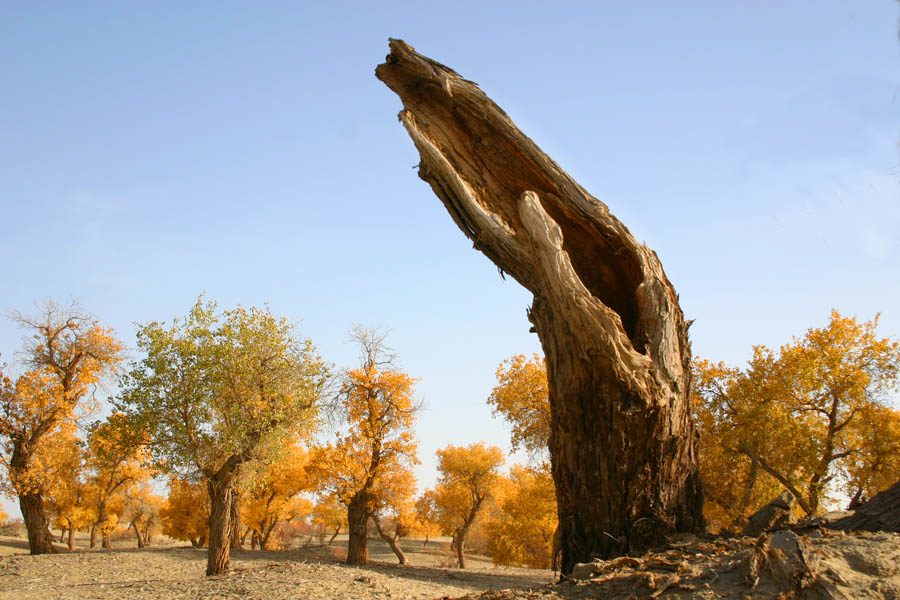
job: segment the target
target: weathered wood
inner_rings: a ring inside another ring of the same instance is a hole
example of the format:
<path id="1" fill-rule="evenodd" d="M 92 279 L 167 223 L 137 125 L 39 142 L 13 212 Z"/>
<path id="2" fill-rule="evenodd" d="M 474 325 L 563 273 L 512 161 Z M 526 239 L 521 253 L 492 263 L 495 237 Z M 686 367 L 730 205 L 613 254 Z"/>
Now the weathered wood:
<path id="1" fill-rule="evenodd" d="M 550 450 L 561 528 L 561 568 L 565 574 L 578 562 L 642 549 L 662 541 L 670 532 L 702 530 L 702 497 L 697 467 L 695 430 L 689 414 L 690 352 L 686 326 L 676 294 L 654 252 L 636 241 L 625 226 L 546 155 L 475 85 L 445 66 L 419 54 L 401 40 L 390 40 L 391 52 L 375 75 L 399 96 L 405 106 L 399 117 L 420 153 L 419 176 L 429 183 L 457 225 L 489 259 L 533 293 L 534 301 L 528 315 L 542 343 L 548 366 L 551 412 Z"/>
<path id="2" fill-rule="evenodd" d="M 853 514 L 830 523 L 827 527 L 848 531 L 875 531 L 900 532 L 900 480 L 894 485 L 874 496 L 871 500 L 856 507 Z"/>
<path id="3" fill-rule="evenodd" d="M 366 565 L 368 556 L 367 545 L 367 532 L 368 522 L 371 515 L 371 508 L 372 500 L 366 489 L 355 495 L 348 504 L 348 545 L 346 565 Z"/>

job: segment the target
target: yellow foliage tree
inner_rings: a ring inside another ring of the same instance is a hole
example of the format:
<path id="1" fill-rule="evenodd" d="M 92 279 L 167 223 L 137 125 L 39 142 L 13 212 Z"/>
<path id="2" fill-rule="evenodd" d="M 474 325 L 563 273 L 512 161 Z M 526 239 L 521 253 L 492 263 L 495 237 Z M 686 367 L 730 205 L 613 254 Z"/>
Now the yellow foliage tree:
<path id="1" fill-rule="evenodd" d="M 367 561 L 367 526 L 370 518 L 391 504 L 399 504 L 415 490 L 410 466 L 417 463 L 413 426 L 419 406 L 413 400 L 414 378 L 391 367 L 393 358 L 384 344 L 384 336 L 357 326 L 350 336 L 360 347 L 361 367 L 345 372 L 340 395 L 341 403 L 347 415 L 348 433 L 318 451 L 317 461 L 323 487 L 338 498 L 347 508 L 349 538 L 347 564 L 362 565 Z M 398 558 L 402 563 L 405 559 L 401 553 Z"/>
<path id="2" fill-rule="evenodd" d="M 68 424 L 47 435 L 34 457 L 34 471 L 41 474 L 44 480 L 41 486 L 46 491 L 45 508 L 56 524 L 68 534 L 67 539 L 68 549 L 74 550 L 74 532 L 94 522 L 93 512 L 89 496 L 89 487 L 85 479 L 85 469 L 84 452 L 76 435 L 73 422 Z"/>
<path id="3" fill-rule="evenodd" d="M 515 355 L 505 360 L 496 371 L 497 382 L 486 402 L 492 406 L 495 414 L 501 414 L 512 426 L 511 444 L 513 452 L 522 447 L 534 458 L 545 459 L 548 453 L 548 443 L 550 431 L 550 416 L 549 393 L 545 360 L 535 353 L 529 361 L 524 355 Z"/>
<path id="4" fill-rule="evenodd" d="M 250 483 L 245 486 L 242 496 L 242 518 L 245 525 L 250 528 L 254 547 L 258 546 L 264 549 L 273 549 L 270 544 L 272 534 L 280 522 L 287 522 L 304 517 L 312 512 L 313 507 L 310 501 L 297 495 L 312 490 L 316 483 L 310 473 L 308 453 L 300 441 L 296 440 L 287 450 L 281 458 L 267 465 L 259 465 L 259 472 L 249 475 Z"/>
<path id="5" fill-rule="evenodd" d="M 153 534 L 161 528 L 161 510 L 164 505 L 165 499 L 153 493 L 152 487 L 145 483 L 133 487 L 123 494 L 125 500 L 119 520 L 123 524 L 134 531 L 138 548 L 143 548 L 150 544 Z"/>
<path id="6" fill-rule="evenodd" d="M 112 509 L 122 510 L 125 505 L 124 498 L 134 486 L 150 479 L 151 473 L 145 465 L 149 459 L 144 446 L 145 440 L 140 431 L 135 431 L 123 413 L 113 413 L 105 422 L 95 423 L 88 435 L 88 445 L 86 460 L 88 471 L 88 494 L 93 504 L 94 519 L 90 532 L 90 547 L 94 548 L 100 533 L 102 547 L 111 548 L 109 537 L 121 516 Z"/>
<path id="7" fill-rule="evenodd" d="M 312 514 L 312 523 L 319 530 L 320 543 L 324 543 L 324 538 L 327 533 L 331 534 L 328 545 L 332 544 L 334 540 L 342 531 L 346 531 L 347 527 L 347 510 L 334 495 L 329 495 L 319 499 L 314 508 Z"/>
<path id="8" fill-rule="evenodd" d="M 416 499 L 414 505 L 414 511 L 413 532 L 423 537 L 423 546 L 427 546 L 429 538 L 440 535 L 442 530 L 438 520 L 437 510 L 435 505 L 434 490 L 428 490 Z"/>
<path id="9" fill-rule="evenodd" d="M 175 478 L 169 481 L 169 495 L 160 509 L 160 516 L 163 534 L 173 539 L 189 541 L 193 547 L 198 548 L 203 546 L 207 543 L 209 528 L 209 499 L 205 485 Z"/>
<path id="10" fill-rule="evenodd" d="M 123 347 L 110 330 L 102 327 L 75 305 L 61 307 L 49 300 L 36 318 L 13 312 L 13 317 L 29 334 L 24 340 L 23 354 L 29 370 L 17 379 L 14 386 L 7 381 L 3 386 L 4 400 L 0 409 L 0 436 L 6 440 L 3 460 L 7 467 L 10 489 L 18 497 L 27 531 L 31 555 L 54 552 L 44 502 L 43 478 L 34 469 L 33 458 L 47 435 L 77 418 L 76 408 L 84 402 L 101 378 L 115 368 L 121 357 Z"/>
<path id="11" fill-rule="evenodd" d="M 503 483 L 503 492 L 498 495 L 497 510 L 492 511 L 485 523 L 489 551 L 495 564 L 502 565 L 523 565 L 527 567 L 547 569 L 552 567 L 553 537 L 557 526 L 555 489 L 548 465 L 532 468 L 514 465 Z"/>
<path id="12" fill-rule="evenodd" d="M 440 479 L 433 493 L 436 519 L 445 534 L 453 536 L 453 546 L 456 548 L 459 568 L 465 568 L 465 557 L 464 552 L 466 537 L 473 525 L 480 516 L 488 500 L 501 482 L 499 471 L 505 460 L 501 448 L 494 446 L 487 446 L 483 441 L 465 447 L 449 445 L 445 448 L 437 451 Z"/>
<path id="13" fill-rule="evenodd" d="M 725 526 L 741 520 L 768 498 L 772 483 L 762 481 L 758 474 L 763 471 L 792 493 L 806 515 L 818 514 L 838 475 L 843 474 L 858 497 L 870 496 L 887 478 L 885 469 L 896 463 L 883 458 L 898 442 L 891 424 L 897 420 L 896 411 L 886 403 L 886 394 L 896 388 L 900 371 L 900 343 L 876 336 L 877 319 L 861 323 L 833 311 L 826 327 L 809 329 L 804 337 L 782 347 L 777 353 L 759 345 L 745 371 L 699 360 L 695 364 L 695 412 L 701 435 L 701 471 L 708 499 L 718 506 L 714 509 L 724 516 Z"/>

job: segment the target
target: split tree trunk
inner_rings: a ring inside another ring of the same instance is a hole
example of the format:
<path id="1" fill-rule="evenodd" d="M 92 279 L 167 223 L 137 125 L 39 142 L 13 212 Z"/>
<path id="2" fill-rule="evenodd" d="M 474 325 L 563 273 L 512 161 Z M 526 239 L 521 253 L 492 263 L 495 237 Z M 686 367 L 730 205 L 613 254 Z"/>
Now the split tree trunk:
<path id="1" fill-rule="evenodd" d="M 372 514 L 372 520 L 380 537 L 386 542 L 397 557 L 400 565 L 408 565 L 409 563 L 407 558 L 401 547 L 399 546 L 398 537 L 389 535 L 382 529 L 379 516 L 376 514 Z"/>
<path id="2" fill-rule="evenodd" d="M 586 192 L 514 125 L 508 116 L 475 85 L 448 68 L 421 55 L 400 40 L 390 40 L 391 52 L 375 75 L 401 97 L 404 107 L 399 117 L 420 153 L 419 176 L 431 186 L 457 225 L 489 259 L 533 293 L 534 300 L 528 315 L 541 341 L 547 361 L 551 411 L 550 449 L 561 531 L 561 570 L 567 575 L 576 563 L 641 550 L 663 542 L 670 533 L 702 531 L 702 496 L 697 465 L 697 439 L 689 411 L 690 353 L 686 326 L 676 294 L 654 252 L 637 241 L 603 204 Z"/>
<path id="3" fill-rule="evenodd" d="M 357 494 L 348 505 L 348 547 L 346 565 L 365 565 L 367 561 L 367 527 L 370 514 L 368 504 L 369 497 L 364 494 Z"/>
<path id="4" fill-rule="evenodd" d="M 137 546 L 139 549 L 145 547 L 145 543 L 140 531 L 136 523 L 132 521 L 131 526 L 134 530 L 136 537 L 137 542 Z"/>
<path id="5" fill-rule="evenodd" d="M 40 493 L 32 493 L 19 495 L 19 502 L 28 538 L 30 554 L 34 555 L 57 552 L 53 545 L 47 517 L 43 507 L 43 499 Z"/>

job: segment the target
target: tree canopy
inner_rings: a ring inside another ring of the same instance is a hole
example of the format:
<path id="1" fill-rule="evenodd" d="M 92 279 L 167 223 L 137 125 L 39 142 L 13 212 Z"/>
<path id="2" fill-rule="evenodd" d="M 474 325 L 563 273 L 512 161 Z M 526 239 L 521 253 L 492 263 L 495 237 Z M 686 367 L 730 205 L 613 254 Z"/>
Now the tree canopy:
<path id="1" fill-rule="evenodd" d="M 900 372 L 900 343 L 877 335 L 878 318 L 863 323 L 833 311 L 827 326 L 815 328 L 776 351 L 758 345 L 744 370 L 699 360 L 695 364 L 695 412 L 701 434 L 701 471 L 713 512 L 717 511 L 726 526 L 741 519 L 771 497 L 780 486 L 792 492 L 805 514 L 819 514 L 824 500 L 841 486 L 855 500 L 870 497 L 896 479 L 898 457 L 894 449 L 900 447 L 899 412 L 888 403 L 889 393 L 896 389 Z"/>
<path id="2" fill-rule="evenodd" d="M 158 468 L 175 476 L 206 482 L 211 501 L 208 575 L 217 574 L 229 569 L 228 537 L 231 532 L 230 509 L 235 478 L 241 465 L 253 459 L 270 461 L 276 458 L 297 431 L 311 429 L 316 423 L 321 392 L 329 376 L 329 366 L 320 358 L 310 340 L 297 337 L 289 320 L 276 317 L 267 309 L 240 307 L 217 314 L 215 304 L 200 298 L 183 320 L 175 319 L 170 326 L 156 321 L 139 327 L 137 335 L 138 348 L 144 355 L 121 381 L 122 392 L 115 405 L 150 439 L 150 451 Z"/>

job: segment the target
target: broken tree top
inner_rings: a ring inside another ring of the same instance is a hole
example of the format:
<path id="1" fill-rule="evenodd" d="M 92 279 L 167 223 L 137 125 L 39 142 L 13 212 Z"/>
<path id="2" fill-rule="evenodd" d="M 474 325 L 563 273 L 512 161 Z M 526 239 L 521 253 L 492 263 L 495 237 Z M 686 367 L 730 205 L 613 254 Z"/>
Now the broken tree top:
<path id="1" fill-rule="evenodd" d="M 399 116 L 421 155 L 419 176 L 430 184 L 459 228 L 472 240 L 476 248 L 536 295 L 548 295 L 547 277 L 557 282 L 559 292 L 602 302 L 593 313 L 604 321 L 616 354 L 634 369 L 648 368 L 648 354 L 669 376 L 679 373 L 690 356 L 685 343 L 669 346 L 679 336 L 658 318 L 678 301 L 654 253 L 636 240 L 626 227 L 539 148 L 478 86 L 444 65 L 418 53 L 402 40 L 390 39 L 390 53 L 375 75 L 400 97 L 404 107 Z M 556 250 L 565 250 L 562 258 Z"/>
<path id="2" fill-rule="evenodd" d="M 549 446 L 558 505 L 562 573 L 595 555 L 604 557 L 643 550 L 662 541 L 670 532 L 702 530 L 702 502 L 696 456 L 696 438 L 689 411 L 690 347 L 678 298 L 654 252 L 634 239 L 626 227 L 523 134 L 503 111 L 474 84 L 447 67 L 419 54 L 401 40 L 390 40 L 391 52 L 375 74 L 402 99 L 400 118 L 420 154 L 419 176 L 431 186 L 457 225 L 481 252 L 535 295 L 528 316 L 541 341 L 547 363 L 552 419 Z"/>

